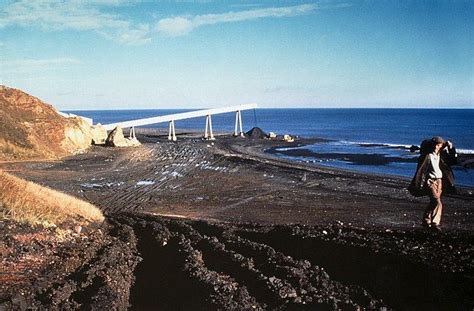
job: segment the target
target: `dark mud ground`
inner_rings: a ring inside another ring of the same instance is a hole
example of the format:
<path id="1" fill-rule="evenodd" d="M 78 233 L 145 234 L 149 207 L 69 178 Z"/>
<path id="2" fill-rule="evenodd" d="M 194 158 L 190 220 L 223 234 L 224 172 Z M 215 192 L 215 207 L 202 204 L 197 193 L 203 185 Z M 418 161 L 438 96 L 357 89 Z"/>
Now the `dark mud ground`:
<path id="1" fill-rule="evenodd" d="M 2 259 L 0 309 L 67 309 L 204 310 L 247 310 L 260 309 L 283 310 L 385 310 L 472 310 L 474 306 L 474 222 L 472 189 L 461 189 L 460 194 L 443 198 L 445 205 L 443 232 L 424 230 L 419 225 L 427 198 L 412 198 L 405 189 L 408 181 L 400 178 L 359 174 L 309 165 L 292 163 L 263 154 L 262 150 L 282 143 L 229 138 L 219 138 L 213 143 L 192 137 L 173 143 L 155 135 L 142 135 L 138 138 L 147 144 L 135 149 L 112 149 L 96 147 L 87 153 L 56 162 L 3 163 L 0 167 L 17 175 L 85 199 L 99 206 L 108 215 L 106 223 L 99 227 L 86 229 L 79 234 L 71 234 L 60 243 L 42 237 L 42 230 L 2 223 Z"/>

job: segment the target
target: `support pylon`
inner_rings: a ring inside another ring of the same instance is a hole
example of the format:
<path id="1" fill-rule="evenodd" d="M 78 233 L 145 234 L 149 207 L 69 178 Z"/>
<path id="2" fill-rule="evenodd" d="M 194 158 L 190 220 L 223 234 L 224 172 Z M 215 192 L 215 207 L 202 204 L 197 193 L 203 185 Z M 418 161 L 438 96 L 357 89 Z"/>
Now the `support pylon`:
<path id="1" fill-rule="evenodd" d="M 242 120 L 241 111 L 239 110 L 237 111 L 236 112 L 235 125 L 234 136 L 239 136 L 243 137 L 244 135 L 243 131 Z M 238 130 L 239 127 L 239 132 Z"/>
<path id="2" fill-rule="evenodd" d="M 244 137 L 244 135 L 242 123 L 242 117 L 240 109 L 238 112 L 239 114 L 239 120 L 240 132 L 240 136 L 243 137 Z"/>
<path id="3" fill-rule="evenodd" d="M 215 140 L 215 138 L 213 134 L 212 125 L 212 120 L 211 115 L 207 115 L 206 117 L 206 121 L 205 130 L 204 138 L 210 140 Z"/>
<path id="4" fill-rule="evenodd" d="M 237 136 L 238 134 L 237 129 L 238 131 L 238 125 L 239 115 L 239 111 L 236 111 L 235 120 L 235 125 L 234 136 Z"/>
<path id="5" fill-rule="evenodd" d="M 172 121 L 169 121 L 169 131 L 168 140 L 176 141 L 177 140 L 175 131 L 175 127 L 174 120 L 170 120 Z"/>

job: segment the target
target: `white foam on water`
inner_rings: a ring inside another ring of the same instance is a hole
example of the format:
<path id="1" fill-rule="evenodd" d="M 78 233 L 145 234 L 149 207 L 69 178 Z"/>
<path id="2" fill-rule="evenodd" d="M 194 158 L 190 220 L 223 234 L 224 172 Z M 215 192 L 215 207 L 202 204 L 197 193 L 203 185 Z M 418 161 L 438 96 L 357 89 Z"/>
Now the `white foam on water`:
<path id="1" fill-rule="evenodd" d="M 409 145 L 405 144 L 387 143 L 370 142 L 354 141 L 348 141 L 343 140 L 335 142 L 335 144 L 353 144 L 357 145 L 366 146 L 376 145 L 382 147 L 386 146 L 387 147 L 392 147 L 399 148 L 410 149 L 413 145 L 418 146 L 418 144 Z M 474 154 L 474 149 L 473 149 L 456 148 L 457 153 L 468 154 Z M 289 150 L 292 148 L 286 148 Z"/>
<path id="2" fill-rule="evenodd" d="M 409 149 L 412 145 L 403 144 L 399 143 L 385 143 L 377 142 L 357 141 L 351 141 L 342 140 L 335 142 L 335 144 L 350 145 L 372 146 L 373 145 L 379 147 L 391 147 Z"/>
<path id="3" fill-rule="evenodd" d="M 468 154 L 474 154 L 474 150 L 472 149 L 456 149 L 457 153 Z"/>
<path id="4" fill-rule="evenodd" d="M 395 147 L 400 148 L 411 149 L 409 148 L 413 145 L 397 144 L 392 144 L 388 143 L 383 145 L 386 145 L 384 146 Z"/>
<path id="5" fill-rule="evenodd" d="M 279 147 L 274 149 L 277 151 L 284 151 L 293 150 L 294 148 L 283 147 Z"/>

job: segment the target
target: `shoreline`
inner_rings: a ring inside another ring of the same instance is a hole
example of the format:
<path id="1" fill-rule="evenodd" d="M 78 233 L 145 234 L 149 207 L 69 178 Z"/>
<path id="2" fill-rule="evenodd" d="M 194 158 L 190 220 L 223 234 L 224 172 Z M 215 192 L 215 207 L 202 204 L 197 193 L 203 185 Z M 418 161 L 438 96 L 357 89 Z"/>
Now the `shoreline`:
<path id="1" fill-rule="evenodd" d="M 335 172 L 359 175 L 365 178 L 371 177 L 397 179 L 401 181 L 409 183 L 412 177 L 393 173 L 373 172 L 355 168 L 353 169 L 336 165 L 325 165 L 315 161 L 305 161 L 279 156 L 278 153 L 295 157 L 299 157 L 312 156 L 310 157 L 322 156 L 328 159 L 333 159 L 331 156 L 338 153 L 329 153 L 323 154 L 313 152 L 305 148 L 286 151 L 276 151 L 277 149 L 286 148 L 298 148 L 308 146 L 315 143 L 322 143 L 336 140 L 319 137 L 313 137 L 309 138 L 303 137 L 296 136 L 295 142 L 285 142 L 281 139 L 253 139 L 247 138 L 252 144 L 246 146 L 245 150 L 242 154 L 252 155 L 257 158 L 267 159 L 269 154 L 271 159 L 283 162 L 293 166 L 303 166 L 307 168 L 315 167 L 321 170 L 327 170 Z M 168 129 L 152 128 L 140 128 L 136 129 L 137 135 L 144 144 L 151 143 L 155 143 L 157 139 L 163 139 L 167 142 L 168 133 Z M 381 155 L 363 154 L 342 154 L 342 156 L 347 156 L 354 160 L 354 164 L 362 164 L 372 166 L 384 165 L 388 162 Z M 205 141 L 200 130 L 193 129 L 176 130 L 177 139 L 190 139 L 194 141 Z M 0 161 L 0 170 L 2 165 L 21 163 L 61 162 L 63 159 L 29 159 L 25 160 L 16 160 Z M 460 188 L 463 195 L 474 195 L 474 185 L 456 184 L 456 188 Z M 464 154 L 459 160 L 470 165 L 474 160 L 474 154 Z M 224 139 L 235 138 L 230 134 L 222 132 L 213 132 L 216 139 Z M 387 157 L 391 160 L 399 161 L 403 158 L 397 157 Z M 412 163 L 416 163 L 417 158 L 406 162 Z M 128 136 L 128 129 L 124 129 L 124 135 Z M 225 142 L 226 148 L 234 149 Z M 87 150 L 76 155 L 87 153 Z M 371 164 L 372 159 L 376 164 Z M 208 143 L 214 143 L 209 140 Z"/>
<path id="2" fill-rule="evenodd" d="M 322 153 L 314 152 L 307 148 L 301 148 L 318 142 L 329 141 L 322 138 L 309 139 L 303 138 L 295 142 L 295 145 L 286 144 L 283 142 L 279 145 L 262 150 L 263 153 L 274 155 L 276 157 L 298 163 L 306 163 L 324 168 L 338 169 L 352 173 L 356 173 L 372 175 L 383 177 L 398 177 L 410 181 L 413 176 L 387 172 L 383 172 L 367 171 L 367 169 L 357 167 L 357 166 L 376 167 L 382 167 L 387 164 L 400 162 L 401 163 L 417 163 L 418 158 L 418 154 L 414 154 L 414 158 L 406 158 L 395 156 L 387 156 L 383 154 L 378 154 L 368 153 L 364 154 L 356 153 Z M 471 164 L 474 160 L 474 155 L 470 154 L 459 154 L 458 158 L 459 164 L 453 169 L 472 169 Z M 346 161 L 348 166 L 352 165 L 356 166 L 353 169 L 336 164 L 330 165 L 321 162 L 331 160 Z M 465 189 L 474 190 L 474 185 L 468 184 L 460 183 L 455 186 Z M 397 147 L 388 147 L 392 149 Z M 314 160 L 309 160 L 310 157 Z"/>
<path id="3" fill-rule="evenodd" d="M 344 167 L 325 165 L 318 162 L 312 162 L 300 161 L 295 159 L 291 159 L 281 156 L 276 155 L 276 152 L 268 151 L 284 147 L 285 148 L 291 148 L 307 146 L 317 142 L 324 142 L 329 140 L 322 138 L 299 138 L 293 142 L 289 143 L 276 140 L 253 140 L 255 146 L 246 146 L 244 153 L 252 154 L 256 157 L 262 157 L 260 158 L 270 159 L 286 163 L 291 166 L 300 166 L 308 168 L 312 168 L 313 167 L 322 170 L 328 170 L 333 172 L 337 172 L 341 174 L 350 174 L 359 175 L 365 178 L 369 178 L 372 176 L 376 178 L 382 178 L 397 179 L 408 184 L 412 177 L 402 175 L 377 172 L 371 172 L 355 169 L 346 168 Z M 469 194 L 470 191 L 474 191 L 474 186 L 466 185 L 455 185 L 461 189 L 463 194 Z M 304 156 L 304 150 L 302 153 L 297 156 Z"/>
<path id="4" fill-rule="evenodd" d="M 412 153 L 414 158 L 405 158 L 397 156 L 385 156 L 384 154 L 362 153 L 316 153 L 306 148 L 298 149 L 291 149 L 309 146 L 316 143 L 336 142 L 340 140 L 321 137 L 304 137 L 291 135 L 296 140 L 293 142 L 284 142 L 280 134 L 277 139 L 267 139 L 263 140 L 255 139 L 250 139 L 258 145 L 262 143 L 262 147 L 260 156 L 271 154 L 277 158 L 286 160 L 293 163 L 297 163 L 313 165 L 318 167 L 344 171 L 357 174 L 372 175 L 383 177 L 399 178 L 410 181 L 413 176 L 387 172 L 368 171 L 363 168 L 352 168 L 341 166 L 340 164 L 330 165 L 321 164 L 322 160 L 346 160 L 350 162 L 348 165 L 364 165 L 370 167 L 382 167 L 390 163 L 417 163 L 418 156 L 417 152 Z M 458 153 L 458 159 L 459 163 L 454 169 L 474 169 L 474 153 Z M 401 149 L 409 150 L 411 146 L 405 145 L 395 145 L 379 143 L 359 143 L 358 145 L 363 148 L 380 147 L 385 147 L 389 149 Z M 140 128 L 139 131 L 145 135 L 167 137 L 167 130 L 155 128 Z M 199 129 L 185 129 L 176 132 L 178 136 L 192 137 L 200 139 L 204 136 Z M 457 184 L 457 187 L 474 191 L 474 184 Z M 227 138 L 233 135 L 223 132 L 214 132 L 214 136 Z M 310 157 L 317 160 L 298 160 L 298 158 Z M 287 148 L 292 150 L 276 151 L 282 148 Z M 288 158 L 284 156 L 294 157 L 295 159 Z M 413 175 L 416 169 L 413 168 Z"/>

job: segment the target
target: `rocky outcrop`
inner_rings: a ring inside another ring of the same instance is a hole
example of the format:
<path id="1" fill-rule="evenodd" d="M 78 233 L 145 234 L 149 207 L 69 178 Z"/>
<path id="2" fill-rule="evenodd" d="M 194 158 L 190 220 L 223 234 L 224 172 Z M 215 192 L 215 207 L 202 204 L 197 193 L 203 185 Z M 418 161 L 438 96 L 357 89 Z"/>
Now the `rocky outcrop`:
<path id="1" fill-rule="evenodd" d="M 252 139 L 262 139 L 267 137 L 267 135 L 262 129 L 258 127 L 257 127 L 252 128 L 252 129 L 245 133 L 247 137 L 251 138 Z"/>
<path id="2" fill-rule="evenodd" d="M 53 159 L 82 151 L 88 148 L 92 142 L 97 143 L 105 142 L 106 132 L 101 126 L 91 126 L 84 120 L 80 118 L 66 118 L 60 115 L 54 107 L 20 90 L 0 85 L 0 160 L 13 160 L 39 158 Z"/>
<path id="3" fill-rule="evenodd" d="M 79 117 L 75 117 L 71 118 L 68 118 L 68 120 L 74 120 L 74 122 L 77 122 L 77 127 L 67 127 L 65 130 L 65 135 L 67 139 L 72 145 L 81 146 L 89 146 L 92 144 L 98 145 L 99 144 L 105 144 L 107 137 L 107 132 L 103 126 L 99 125 L 95 125 L 91 126 L 88 122 Z"/>
<path id="4" fill-rule="evenodd" d="M 139 141 L 135 138 L 125 138 L 123 134 L 123 131 L 121 127 L 117 126 L 114 130 L 111 131 L 106 140 L 105 144 L 106 146 L 117 147 L 132 147 L 139 146 L 141 145 Z"/>

